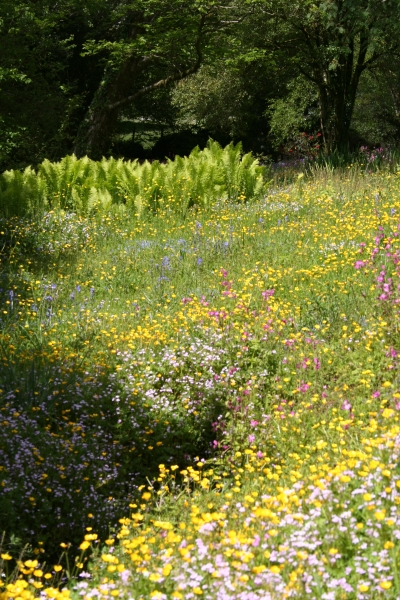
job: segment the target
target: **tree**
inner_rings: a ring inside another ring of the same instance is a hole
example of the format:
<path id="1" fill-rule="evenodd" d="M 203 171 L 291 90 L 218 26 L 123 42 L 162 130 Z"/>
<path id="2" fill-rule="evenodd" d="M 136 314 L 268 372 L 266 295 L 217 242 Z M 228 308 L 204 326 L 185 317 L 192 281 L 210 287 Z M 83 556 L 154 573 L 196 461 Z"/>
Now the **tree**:
<path id="1" fill-rule="evenodd" d="M 87 41 L 84 46 L 86 54 L 99 54 L 106 58 L 103 78 L 97 90 L 79 130 L 75 145 L 75 153 L 80 156 L 86 154 L 94 158 L 99 158 L 107 151 L 119 117 L 122 111 L 144 96 L 161 88 L 183 79 L 198 70 L 202 62 L 203 50 L 210 32 L 215 31 L 218 23 L 214 2 L 205 0 L 138 0 L 133 7 L 130 3 L 118 4 L 110 16 L 110 33 L 107 38 Z"/>
<path id="2" fill-rule="evenodd" d="M 195 131 L 204 130 L 214 139 L 241 141 L 246 151 L 261 153 L 267 149 L 268 123 L 264 114 L 269 100 L 276 91 L 272 72 L 266 76 L 266 71 L 263 65 L 255 63 L 248 64 L 239 61 L 232 64 L 221 58 L 201 67 L 197 73 L 177 84 L 172 93 L 173 106 L 178 110 L 177 124 L 184 128 L 191 129 Z"/>
<path id="3" fill-rule="evenodd" d="M 84 58 L 80 56 L 83 43 L 94 29 L 101 36 L 105 13 L 103 0 L 87 0 L 83 3 L 73 0 L 0 0 L 0 168 L 18 168 L 41 162 L 44 158 L 57 159 L 71 151 L 72 140 L 76 135 L 76 122 L 83 118 L 82 109 L 98 87 L 102 72 L 91 57 Z"/>
<path id="4" fill-rule="evenodd" d="M 253 33 L 250 43 L 262 48 L 273 56 L 277 62 L 282 61 L 290 62 L 300 74 L 313 84 L 318 92 L 321 130 L 326 151 L 347 147 L 350 126 L 360 79 L 364 72 L 374 66 L 377 61 L 389 56 L 398 49 L 400 29 L 400 0 L 255 0 L 258 11 L 257 17 L 252 21 Z"/>
<path id="5" fill-rule="evenodd" d="M 390 61 L 384 61 L 376 63 L 375 68 L 366 73 L 361 81 L 355 104 L 352 127 L 360 137 L 363 144 L 374 145 L 396 145 L 400 137 L 400 62 L 399 57 L 393 56 Z"/>

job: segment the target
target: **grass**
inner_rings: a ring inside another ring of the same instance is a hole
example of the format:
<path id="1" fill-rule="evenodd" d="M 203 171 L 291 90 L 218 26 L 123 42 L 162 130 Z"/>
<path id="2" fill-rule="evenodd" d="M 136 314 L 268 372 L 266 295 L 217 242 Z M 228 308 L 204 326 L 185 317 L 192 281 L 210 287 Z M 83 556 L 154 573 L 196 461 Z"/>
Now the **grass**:
<path id="1" fill-rule="evenodd" d="M 9 217 L 0 223 L 1 270 L 0 453 L 2 497 L 0 527 L 4 531 L 0 567 L 4 569 L 2 598 L 54 597 L 258 599 L 295 598 L 395 598 L 399 596 L 400 483 L 399 458 L 399 249 L 400 175 L 385 170 L 376 173 L 319 169 L 309 178 L 297 178 L 287 189 L 272 189 L 264 199 L 195 206 L 183 214 L 172 203 L 141 219 L 122 211 L 81 215 L 56 209 L 40 217 Z"/>

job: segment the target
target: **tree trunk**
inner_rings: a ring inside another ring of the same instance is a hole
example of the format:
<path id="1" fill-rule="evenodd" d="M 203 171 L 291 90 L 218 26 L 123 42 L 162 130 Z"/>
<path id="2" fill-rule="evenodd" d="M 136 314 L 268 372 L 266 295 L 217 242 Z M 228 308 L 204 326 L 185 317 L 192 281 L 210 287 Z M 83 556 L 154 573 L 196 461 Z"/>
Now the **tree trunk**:
<path id="1" fill-rule="evenodd" d="M 320 108 L 321 126 L 325 151 L 330 153 L 336 150 L 342 152 L 348 149 L 349 133 L 359 81 L 362 73 L 366 67 L 365 61 L 369 40 L 367 35 L 360 37 L 356 64 L 354 66 L 355 52 L 355 41 L 351 39 L 348 45 L 348 53 L 339 58 L 335 69 L 325 71 L 319 78 L 320 82 L 319 89 Z"/>
<path id="2" fill-rule="evenodd" d="M 78 157 L 86 155 L 95 160 L 101 159 L 110 147 L 111 139 L 115 129 L 122 106 L 120 103 L 130 94 L 134 80 L 147 66 L 149 59 L 139 59 L 134 56 L 130 56 L 116 73 L 114 70 L 107 71 L 80 127 L 76 139 L 74 151 Z"/>

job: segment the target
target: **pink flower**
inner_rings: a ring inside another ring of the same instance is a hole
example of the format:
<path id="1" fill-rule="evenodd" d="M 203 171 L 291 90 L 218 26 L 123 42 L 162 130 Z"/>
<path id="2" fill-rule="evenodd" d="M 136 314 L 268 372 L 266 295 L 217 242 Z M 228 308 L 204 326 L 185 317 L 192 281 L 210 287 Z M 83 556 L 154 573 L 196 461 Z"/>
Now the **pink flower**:
<path id="1" fill-rule="evenodd" d="M 367 263 L 359 260 L 355 262 L 354 267 L 355 269 L 359 269 L 363 268 L 367 266 Z"/>
<path id="2" fill-rule="evenodd" d="M 273 289 L 269 289 L 271 290 L 266 290 L 262 292 L 262 295 L 265 300 L 267 300 L 267 299 L 275 294 L 275 290 Z"/>
<path id="3" fill-rule="evenodd" d="M 298 391 L 303 393 L 307 392 L 310 386 L 310 385 L 306 383 L 303 383 L 298 387 Z"/>
<path id="4" fill-rule="evenodd" d="M 352 407 L 351 403 L 347 400 L 345 400 L 342 405 L 341 408 L 343 410 L 349 411 L 353 408 Z"/>

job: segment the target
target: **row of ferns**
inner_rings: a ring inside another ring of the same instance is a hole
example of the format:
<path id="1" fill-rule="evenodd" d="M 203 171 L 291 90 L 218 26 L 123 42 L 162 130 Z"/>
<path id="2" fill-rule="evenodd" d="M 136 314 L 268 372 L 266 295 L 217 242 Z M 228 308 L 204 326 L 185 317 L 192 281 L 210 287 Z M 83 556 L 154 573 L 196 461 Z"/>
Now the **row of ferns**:
<path id="1" fill-rule="evenodd" d="M 241 201 L 262 197 L 265 190 L 264 167 L 260 166 L 251 154 L 243 155 L 241 144 L 231 145 L 223 148 L 216 142 L 210 140 L 205 150 L 195 148 L 188 157 L 178 157 L 165 163 L 153 162 L 124 161 L 111 158 L 96 162 L 86 157 L 78 159 L 74 156 L 67 156 L 57 163 L 46 160 L 35 170 L 29 167 L 22 172 L 15 170 L 7 171 L 0 175 L 0 212 L 6 216 L 34 216 L 46 211 L 57 210 L 72 211 L 79 215 L 88 215 L 92 213 L 114 210 L 133 214 L 140 218 L 147 212 L 156 212 L 162 209 L 185 212 L 193 206 L 205 207 L 213 205 L 219 200 Z"/>

